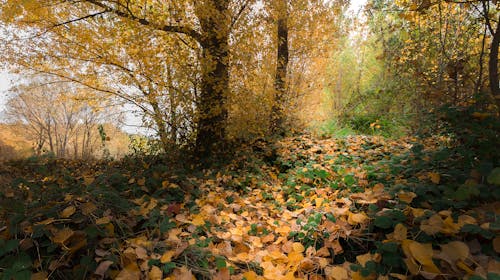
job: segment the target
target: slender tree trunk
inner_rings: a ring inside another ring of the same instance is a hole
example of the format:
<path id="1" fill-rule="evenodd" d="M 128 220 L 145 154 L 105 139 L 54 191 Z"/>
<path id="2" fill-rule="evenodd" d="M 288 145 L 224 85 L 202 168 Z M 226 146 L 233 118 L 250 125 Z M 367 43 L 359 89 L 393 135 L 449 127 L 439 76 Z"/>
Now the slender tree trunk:
<path id="1" fill-rule="evenodd" d="M 200 10 L 198 16 L 202 29 L 202 56 L 201 60 L 202 76 L 202 81 L 200 98 L 198 101 L 198 118 L 196 144 L 196 150 L 200 156 L 208 156 L 213 152 L 221 148 L 226 139 L 226 129 L 228 113 L 226 106 L 229 89 L 229 33 L 230 21 L 228 5 L 229 0 L 213 0 L 208 2 L 204 10 Z"/>
<path id="2" fill-rule="evenodd" d="M 271 121 L 270 123 L 271 133 L 276 134 L 280 134 L 284 133 L 284 99 L 286 92 L 287 71 L 289 59 L 288 36 L 288 0 L 280 0 L 277 6 L 278 14 L 279 14 L 277 24 L 277 54 L 276 69 L 274 87 L 275 92 L 271 114 Z"/>
<path id="3" fill-rule="evenodd" d="M 493 96 L 496 100 L 497 107 L 500 108 L 500 88 L 499 84 L 498 63 L 498 56 L 500 41 L 500 19 L 498 20 L 497 26 L 492 38 L 490 49 L 489 60 L 489 75 L 490 89 Z"/>

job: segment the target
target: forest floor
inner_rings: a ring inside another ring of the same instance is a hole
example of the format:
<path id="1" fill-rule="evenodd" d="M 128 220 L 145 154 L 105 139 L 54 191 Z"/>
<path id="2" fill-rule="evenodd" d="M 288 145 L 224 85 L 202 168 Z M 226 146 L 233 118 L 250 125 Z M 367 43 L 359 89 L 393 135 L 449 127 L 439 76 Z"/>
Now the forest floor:
<path id="1" fill-rule="evenodd" d="M 296 136 L 276 143 L 258 142 L 241 149 L 230 162 L 216 168 L 188 170 L 157 161 L 130 159 L 114 162 L 91 163 L 41 158 L 6 164 L 0 168 L 0 279 L 245 279 L 499 279 L 500 275 L 500 205 L 499 198 L 500 169 L 492 167 L 474 168 L 454 149 L 447 138 L 405 138 L 396 140 L 373 136 L 353 136 L 336 139 L 317 139 L 307 136 Z"/>

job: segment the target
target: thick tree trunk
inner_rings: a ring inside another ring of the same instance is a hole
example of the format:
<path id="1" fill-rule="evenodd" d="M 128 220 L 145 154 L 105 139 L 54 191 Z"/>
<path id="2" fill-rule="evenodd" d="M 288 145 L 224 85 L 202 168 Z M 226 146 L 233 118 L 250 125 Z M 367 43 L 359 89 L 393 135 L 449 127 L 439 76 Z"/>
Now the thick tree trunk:
<path id="1" fill-rule="evenodd" d="M 279 15 L 277 23 L 277 54 L 276 69 L 274 87 L 275 92 L 271 114 L 271 124 L 270 122 L 271 133 L 276 134 L 282 134 L 284 131 L 284 99 L 286 92 L 286 86 L 287 70 L 289 58 L 288 39 L 288 9 L 287 0 L 278 0 L 280 1 L 277 7 Z"/>
<path id="2" fill-rule="evenodd" d="M 202 13 L 198 15 L 203 30 L 202 37 L 202 58 L 201 62 L 202 74 L 202 81 L 200 98 L 198 101 L 198 122 L 197 127 L 196 150 L 201 156 L 207 156 L 221 148 L 226 139 L 226 129 L 228 113 L 226 103 L 229 92 L 229 30 L 230 22 L 228 6 L 229 0 L 212 0 Z"/>
<path id="3" fill-rule="evenodd" d="M 500 41 L 500 18 L 498 23 L 497 21 L 497 26 L 494 34 L 492 34 L 493 36 L 490 48 L 489 61 L 489 75 L 490 89 L 493 96 L 496 100 L 497 107 L 500 108 L 500 88 L 499 84 L 498 63 L 498 56 Z"/>

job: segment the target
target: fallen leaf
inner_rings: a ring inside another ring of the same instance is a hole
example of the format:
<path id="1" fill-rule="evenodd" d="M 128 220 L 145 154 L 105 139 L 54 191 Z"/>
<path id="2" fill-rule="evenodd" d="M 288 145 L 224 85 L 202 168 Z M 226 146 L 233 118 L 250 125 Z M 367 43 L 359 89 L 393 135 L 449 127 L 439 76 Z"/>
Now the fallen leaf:
<path id="1" fill-rule="evenodd" d="M 162 263 L 166 263 L 171 261 L 173 256 L 174 256 L 175 252 L 176 251 L 168 251 L 164 253 L 160 259 L 161 264 Z"/>
<path id="2" fill-rule="evenodd" d="M 151 280 L 162 280 L 163 274 L 162 270 L 158 267 L 153 265 L 148 273 L 148 279 Z"/>
<path id="3" fill-rule="evenodd" d="M 428 178 L 435 184 L 439 184 L 440 180 L 440 174 L 435 172 L 429 172 L 428 174 Z"/>
<path id="4" fill-rule="evenodd" d="M 408 204 L 410 204 L 417 195 L 416 194 L 412 192 L 400 191 L 398 194 L 398 196 L 399 200 L 404 202 Z"/>
<path id="5" fill-rule="evenodd" d="M 62 244 L 71 237 L 74 233 L 74 231 L 69 228 L 66 227 L 56 232 L 52 238 L 52 242 Z"/>
<path id="6" fill-rule="evenodd" d="M 393 235 L 394 240 L 401 241 L 406 239 L 407 237 L 407 228 L 402 224 L 400 223 L 395 226 L 395 227 Z"/>
<path id="7" fill-rule="evenodd" d="M 469 254 L 469 248 L 465 243 L 458 241 L 452 241 L 447 244 L 441 245 L 441 252 L 436 256 L 438 256 L 449 263 L 453 265 L 455 265 L 458 260 L 464 260 L 468 258 Z"/>
<path id="8" fill-rule="evenodd" d="M 62 211 L 60 215 L 62 219 L 63 218 L 68 218 L 73 215 L 76 211 L 76 207 L 74 206 L 69 206 L 67 207 Z"/>
<path id="9" fill-rule="evenodd" d="M 305 251 L 305 247 L 300 243 L 298 242 L 294 242 L 292 245 L 292 249 L 294 252 L 301 253 Z"/>
<path id="10" fill-rule="evenodd" d="M 140 280 L 141 276 L 141 272 L 136 262 L 132 262 L 125 266 L 119 273 L 116 277 L 115 280 Z"/>
<path id="11" fill-rule="evenodd" d="M 32 274 L 30 279 L 33 280 L 44 280 L 48 279 L 48 273 L 43 271 L 41 272 L 39 272 Z"/>
<path id="12" fill-rule="evenodd" d="M 106 216 L 98 219 L 97 219 L 95 223 L 97 224 L 95 225 L 102 225 L 110 223 L 111 221 L 109 217 Z"/>
<path id="13" fill-rule="evenodd" d="M 326 276 L 328 280 L 347 280 L 349 279 L 348 272 L 346 269 L 340 266 L 328 267 L 328 266 L 324 268 L 325 273 L 325 277 Z"/>
<path id="14" fill-rule="evenodd" d="M 182 267 L 174 269 L 172 276 L 177 280 L 194 280 L 196 279 L 192 273 L 187 267 L 183 266 Z"/>
<path id="15" fill-rule="evenodd" d="M 402 245 L 405 247 L 410 254 L 408 257 L 412 257 L 416 260 L 423 265 L 423 270 L 427 272 L 434 273 L 440 273 L 440 271 L 434 263 L 433 264 L 432 258 L 434 254 L 431 243 L 422 244 L 418 242 L 410 240 L 404 240 Z"/>
<path id="16" fill-rule="evenodd" d="M 495 251 L 495 252 L 500 254 L 500 236 L 497 236 L 497 237 L 493 239 L 493 247 Z"/>
<path id="17" fill-rule="evenodd" d="M 105 278 L 104 277 L 109 268 L 114 262 L 112 261 L 107 260 L 105 261 L 100 262 L 94 273 L 94 274 L 100 276 L 101 278 Z"/>
<path id="18" fill-rule="evenodd" d="M 221 268 L 217 273 L 216 272 L 213 279 L 228 280 L 230 280 L 230 273 L 229 269 L 224 267 L 225 268 Z"/>
<path id="19" fill-rule="evenodd" d="M 97 210 L 97 206 L 91 202 L 88 202 L 81 205 L 82 214 L 83 213 L 85 215 L 89 215 L 93 213 L 93 212 Z"/>
<path id="20" fill-rule="evenodd" d="M 348 217 L 348 223 L 352 225 L 354 225 L 361 224 L 365 222 L 369 219 L 367 215 L 364 213 L 363 212 L 359 213 L 355 213 L 349 212 Z"/>
<path id="21" fill-rule="evenodd" d="M 247 280 L 256 280 L 258 279 L 258 275 L 253 271 L 248 271 L 244 273 L 243 272 L 243 277 Z"/>

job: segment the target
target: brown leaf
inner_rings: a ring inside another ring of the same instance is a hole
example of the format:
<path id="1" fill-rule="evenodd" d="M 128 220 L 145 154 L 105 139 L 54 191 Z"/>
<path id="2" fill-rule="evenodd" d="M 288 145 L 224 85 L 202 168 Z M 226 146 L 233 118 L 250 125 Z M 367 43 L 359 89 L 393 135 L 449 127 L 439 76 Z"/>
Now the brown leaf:
<path id="1" fill-rule="evenodd" d="M 228 280 L 230 280 L 230 273 L 228 268 L 222 268 L 215 274 L 213 279 Z"/>
<path id="2" fill-rule="evenodd" d="M 172 276 L 177 280 L 194 280 L 196 279 L 189 269 L 187 267 L 183 266 L 182 267 L 174 269 Z"/>
<path id="3" fill-rule="evenodd" d="M 500 238 L 498 235 L 497 237 L 493 239 L 493 247 L 495 251 L 495 252 L 500 254 Z"/>
<path id="4" fill-rule="evenodd" d="M 42 272 L 38 272 L 31 275 L 31 280 L 43 280 L 48 279 L 48 273 L 43 271 Z"/>
<path id="5" fill-rule="evenodd" d="M 66 227 L 56 232 L 52 238 L 53 243 L 57 243 L 62 244 L 63 243 L 71 237 L 74 233 L 74 231 L 69 228 L 66 228 Z"/>
<path id="6" fill-rule="evenodd" d="M 88 202 L 81 205 L 81 209 L 83 214 L 88 216 L 89 215 L 93 213 L 93 212 L 97 210 L 97 206 L 91 202 Z"/>
<path id="7" fill-rule="evenodd" d="M 114 262 L 108 260 L 100 263 L 99 264 L 94 273 L 102 278 L 104 278 L 105 274 L 108 270 L 109 268 L 113 263 Z"/>

